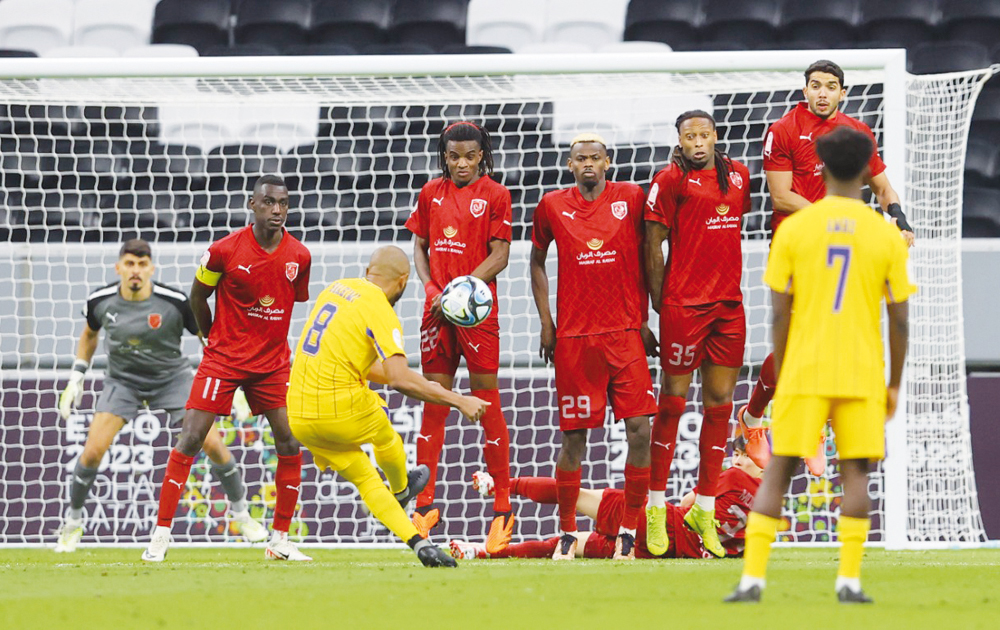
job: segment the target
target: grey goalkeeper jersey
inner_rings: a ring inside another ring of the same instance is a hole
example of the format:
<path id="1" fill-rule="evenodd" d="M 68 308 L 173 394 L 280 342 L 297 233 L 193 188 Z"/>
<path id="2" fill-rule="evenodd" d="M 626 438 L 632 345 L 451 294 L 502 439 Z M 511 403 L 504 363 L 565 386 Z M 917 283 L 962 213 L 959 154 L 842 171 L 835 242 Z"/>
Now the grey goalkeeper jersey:
<path id="1" fill-rule="evenodd" d="M 105 328 L 105 348 L 108 358 L 108 376 L 134 388 L 138 391 L 145 392 L 161 388 L 179 373 L 191 369 L 188 360 L 181 352 L 181 338 L 185 329 L 195 334 L 199 331 L 186 295 L 180 291 L 154 282 L 152 295 L 145 301 L 127 301 L 121 295 L 118 282 L 91 292 L 83 312 L 90 328 L 95 331 Z"/>

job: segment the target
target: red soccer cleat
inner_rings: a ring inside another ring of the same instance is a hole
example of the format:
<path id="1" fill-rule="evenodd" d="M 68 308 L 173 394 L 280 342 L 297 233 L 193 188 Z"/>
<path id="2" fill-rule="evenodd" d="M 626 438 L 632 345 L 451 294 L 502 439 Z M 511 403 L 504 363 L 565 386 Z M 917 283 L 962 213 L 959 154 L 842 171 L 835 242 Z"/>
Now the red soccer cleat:
<path id="1" fill-rule="evenodd" d="M 747 405 L 742 405 L 737 413 L 737 417 L 740 429 L 746 442 L 746 454 L 755 464 L 762 469 L 766 468 L 771 456 L 771 451 L 767 436 L 768 429 L 762 426 L 753 428 L 748 427 L 743 419 L 747 409 Z"/>

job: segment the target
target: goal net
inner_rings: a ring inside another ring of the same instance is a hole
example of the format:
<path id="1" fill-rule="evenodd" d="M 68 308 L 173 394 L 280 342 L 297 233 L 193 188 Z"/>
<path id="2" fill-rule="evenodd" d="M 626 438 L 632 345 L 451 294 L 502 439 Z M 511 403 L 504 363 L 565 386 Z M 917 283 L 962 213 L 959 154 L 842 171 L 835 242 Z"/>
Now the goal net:
<path id="1" fill-rule="evenodd" d="M 770 209 L 760 162 L 765 129 L 799 101 L 804 70 L 818 52 L 643 55 L 392 58 L 129 60 L 11 60 L 0 73 L 0 284 L 10 298 L 0 305 L 3 392 L 0 431 L 0 544 L 49 544 L 67 506 L 71 472 L 83 447 L 106 362 L 99 349 L 81 410 L 62 422 L 56 408 L 84 322 L 79 312 L 90 290 L 115 280 L 112 269 L 121 240 L 137 235 L 152 242 L 157 281 L 189 290 L 197 260 L 210 242 L 248 223 L 247 193 L 262 173 L 282 173 L 292 192 L 288 228 L 313 251 L 312 295 L 334 279 L 360 275 L 374 246 L 392 241 L 411 251 L 411 236 L 403 226 L 422 184 L 437 175 L 436 136 L 457 118 L 483 122 L 494 137 L 496 177 L 513 197 L 513 239 L 509 267 L 500 275 L 501 396 L 510 431 L 513 476 L 553 476 L 559 437 L 553 374 L 538 358 L 538 326 L 527 274 L 532 212 L 544 192 L 573 183 L 565 166 L 568 140 L 580 130 L 597 130 L 609 141 L 613 165 L 610 178 L 645 185 L 665 165 L 676 136 L 672 122 L 681 111 L 697 108 L 714 112 L 723 148 L 750 168 L 754 210 L 745 218 L 743 287 L 749 326 L 744 368 L 736 392 L 736 407 L 746 401 L 769 346 L 768 295 L 762 283 Z M 893 545 L 983 541 L 971 461 L 962 338 L 960 235 L 962 172 L 971 109 L 988 71 L 936 77 L 906 77 L 902 51 L 829 52 L 845 67 L 849 92 L 844 110 L 871 125 L 918 236 L 911 267 L 920 291 L 911 302 L 912 333 L 904 414 L 890 426 L 888 461 L 871 475 L 872 541 Z M 144 543 L 154 524 L 159 483 L 176 433 L 160 410 L 150 410 L 126 426 L 105 459 L 87 507 L 84 543 Z M 389 532 L 365 513 L 354 487 L 332 473 L 307 464 L 292 533 L 306 543 L 370 544 L 395 542 Z M 471 474 L 482 467 L 482 432 L 451 413 L 436 493 L 445 521 L 434 540 L 484 537 L 491 503 L 472 490 Z M 783 515 L 780 540 L 799 544 L 833 541 L 841 494 L 833 438 L 826 442 L 830 463 L 824 476 L 796 475 Z M 222 419 L 224 438 L 246 474 L 252 515 L 269 521 L 274 511 L 276 453 L 266 421 Z M 239 540 L 203 454 L 196 461 L 172 531 L 176 542 L 213 544 Z M 610 422 L 592 433 L 583 471 L 584 487 L 622 485 L 626 448 L 623 428 Z M 697 378 L 682 426 L 668 492 L 676 502 L 695 485 L 702 406 Z M 557 530 L 556 507 L 515 499 L 518 537 L 549 536 Z M 389 392 L 390 415 L 413 461 L 422 406 Z M 398 306 L 412 366 L 416 365 L 423 292 L 416 280 Z M 295 309 L 290 341 L 299 335 L 308 307 Z M 194 338 L 184 346 L 194 365 L 201 355 Z M 552 291 L 558 290 L 554 256 L 549 256 Z"/>

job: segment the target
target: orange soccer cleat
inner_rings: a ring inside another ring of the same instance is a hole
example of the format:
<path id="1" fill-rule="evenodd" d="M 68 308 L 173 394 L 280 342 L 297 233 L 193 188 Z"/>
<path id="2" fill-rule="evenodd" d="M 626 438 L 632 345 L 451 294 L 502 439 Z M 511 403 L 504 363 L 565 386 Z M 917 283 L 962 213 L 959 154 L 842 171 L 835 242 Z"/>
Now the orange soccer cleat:
<path id="1" fill-rule="evenodd" d="M 825 475 L 827 464 L 825 436 L 820 441 L 816 455 L 804 458 L 805 463 L 809 473 L 814 476 L 821 477 Z"/>
<path id="2" fill-rule="evenodd" d="M 515 522 L 515 518 L 512 512 L 500 512 L 495 515 L 490 527 L 487 537 L 485 549 L 488 554 L 495 554 L 507 548 L 510 543 Z"/>
<path id="3" fill-rule="evenodd" d="M 440 512 L 436 507 L 422 512 L 419 509 L 412 514 L 411 521 L 418 531 L 421 537 L 426 538 L 429 536 L 430 530 L 437 526 L 440 522 Z"/>
<path id="4" fill-rule="evenodd" d="M 766 468 L 771 456 L 771 451 L 767 436 L 768 429 L 762 426 L 752 428 L 747 426 L 744 419 L 744 415 L 747 410 L 747 405 L 742 405 L 737 413 L 737 417 L 740 429 L 746 442 L 746 454 L 755 464 L 762 469 Z"/>

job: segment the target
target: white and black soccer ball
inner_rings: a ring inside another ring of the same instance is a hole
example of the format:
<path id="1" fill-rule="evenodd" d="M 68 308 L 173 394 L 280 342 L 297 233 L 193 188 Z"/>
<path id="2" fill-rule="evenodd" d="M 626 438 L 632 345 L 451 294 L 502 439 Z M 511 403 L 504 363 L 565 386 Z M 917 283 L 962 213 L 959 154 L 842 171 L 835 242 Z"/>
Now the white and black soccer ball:
<path id="1" fill-rule="evenodd" d="M 473 327 L 478 325 L 488 317 L 493 307 L 493 297 L 488 285 L 480 279 L 470 275 L 455 277 L 444 289 L 441 297 L 440 304 L 443 314 L 448 321 L 460 327 Z"/>

